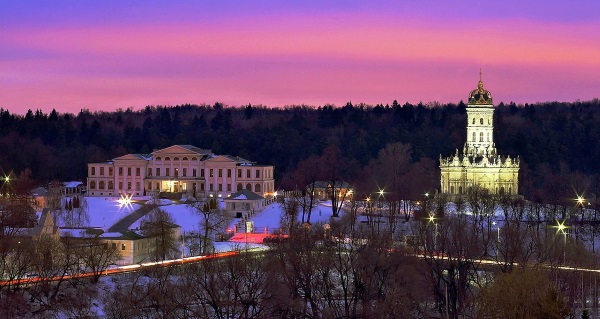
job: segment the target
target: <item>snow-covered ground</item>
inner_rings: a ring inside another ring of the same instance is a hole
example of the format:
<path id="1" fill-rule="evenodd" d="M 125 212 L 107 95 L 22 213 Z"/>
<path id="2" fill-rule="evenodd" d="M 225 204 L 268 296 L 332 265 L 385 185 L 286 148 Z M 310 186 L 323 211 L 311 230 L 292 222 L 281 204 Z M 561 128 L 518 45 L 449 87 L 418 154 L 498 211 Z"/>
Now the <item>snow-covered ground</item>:
<path id="1" fill-rule="evenodd" d="M 118 202 L 118 198 L 110 197 L 86 197 L 88 218 L 89 222 L 87 226 L 92 227 L 99 227 L 105 229 L 107 229 L 123 218 L 139 208 L 140 206 L 136 204 L 123 205 Z"/>
<path id="2" fill-rule="evenodd" d="M 106 230 L 123 218 L 138 209 L 140 205 L 134 203 L 126 205 L 120 204 L 118 198 L 112 197 L 86 197 L 88 218 L 89 222 L 84 226 L 102 228 Z M 186 204 L 177 204 L 165 199 L 159 203 L 161 208 L 169 213 L 176 224 L 182 226 L 182 232 L 198 232 L 201 217 Z M 272 203 L 266 207 L 260 212 L 250 218 L 254 225 L 256 231 L 261 231 L 266 228 L 269 232 L 280 227 L 281 218 L 283 210 L 282 204 L 276 203 Z M 328 222 L 332 214 L 331 202 L 320 202 L 313 209 L 311 219 L 311 223 Z M 140 228 L 140 218 L 129 227 L 132 229 Z M 232 228 L 241 219 L 233 219 L 231 226 Z M 142 201 L 148 200 L 148 198 L 133 198 Z M 301 215 L 300 213 L 297 220 L 301 221 Z"/>

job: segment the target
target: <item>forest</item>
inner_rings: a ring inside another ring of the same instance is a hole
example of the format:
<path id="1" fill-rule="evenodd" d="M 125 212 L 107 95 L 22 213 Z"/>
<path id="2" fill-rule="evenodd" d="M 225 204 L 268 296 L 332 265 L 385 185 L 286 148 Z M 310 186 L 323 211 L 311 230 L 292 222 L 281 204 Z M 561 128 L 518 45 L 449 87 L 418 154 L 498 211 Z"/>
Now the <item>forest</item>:
<path id="1" fill-rule="evenodd" d="M 413 199 L 425 191 L 432 193 L 439 188 L 439 157 L 452 154 L 463 146 L 466 136 L 466 105 L 462 101 L 458 103 L 400 104 L 395 101 L 385 105 L 347 104 L 341 107 L 329 105 L 316 107 L 304 106 L 268 107 L 260 105 L 228 106 L 218 103 L 209 105 L 148 106 L 140 110 L 120 109 L 113 112 L 82 110 L 77 114 L 60 113 L 53 109 L 48 115 L 40 110 L 29 111 L 24 115 L 11 114 L 8 109 L 0 108 L 0 173 L 18 175 L 30 171 L 30 178 L 41 186 L 53 180 L 85 180 L 88 162 L 102 162 L 127 153 L 146 153 L 175 144 L 188 144 L 210 149 L 215 153 L 237 155 L 262 164 L 275 165 L 277 187 L 288 189 L 298 185 L 298 179 L 310 161 L 324 162 L 328 149 L 333 153 L 342 178 L 365 188 L 365 193 L 384 187 L 389 181 L 376 179 L 377 162 L 381 162 L 382 151 L 395 145 L 406 149 L 402 177 L 415 183 L 404 197 Z M 600 148 L 596 142 L 600 139 L 600 101 L 596 99 L 590 101 L 533 103 L 529 104 L 501 103 L 496 106 L 494 138 L 499 154 L 521 157 L 520 192 L 525 198 L 537 201 L 563 200 L 585 192 L 597 194 Z"/>

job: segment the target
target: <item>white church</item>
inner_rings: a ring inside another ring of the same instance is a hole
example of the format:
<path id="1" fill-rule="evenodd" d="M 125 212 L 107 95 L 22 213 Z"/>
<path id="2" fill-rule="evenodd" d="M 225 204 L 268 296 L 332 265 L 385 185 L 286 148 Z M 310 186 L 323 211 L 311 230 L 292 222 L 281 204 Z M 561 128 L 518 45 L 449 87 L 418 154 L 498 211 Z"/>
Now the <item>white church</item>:
<path id="1" fill-rule="evenodd" d="M 491 93 L 484 89 L 480 73 L 480 79 L 477 89 L 471 91 L 468 101 L 467 109 L 467 140 L 461 152 L 457 149 L 454 155 L 445 158 L 440 156 L 441 184 L 441 193 L 456 196 L 467 194 L 472 190 L 474 186 L 485 189 L 491 194 L 510 195 L 518 195 L 518 174 L 520 163 L 519 157 L 502 156 L 498 154 L 495 146 L 493 133 L 494 127 L 493 123 L 494 107 Z"/>

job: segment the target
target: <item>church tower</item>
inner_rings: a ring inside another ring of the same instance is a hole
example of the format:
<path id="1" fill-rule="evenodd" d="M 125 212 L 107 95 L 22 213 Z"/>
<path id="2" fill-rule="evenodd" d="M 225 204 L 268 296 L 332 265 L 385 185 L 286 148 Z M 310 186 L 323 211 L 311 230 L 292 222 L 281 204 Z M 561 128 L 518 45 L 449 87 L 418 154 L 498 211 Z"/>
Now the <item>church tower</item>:
<path id="1" fill-rule="evenodd" d="M 495 153 L 495 146 L 493 140 L 493 118 L 494 110 L 491 93 L 483 88 L 483 84 L 481 78 L 481 71 L 480 74 L 480 79 L 478 83 L 478 87 L 470 93 L 467 110 L 467 141 L 465 145 L 466 149 L 466 153 L 474 155 L 482 155 L 488 153 Z"/>
<path id="2" fill-rule="evenodd" d="M 456 150 L 455 155 L 446 158 L 440 157 L 441 183 L 441 193 L 453 195 L 463 195 L 472 191 L 474 187 L 486 189 L 489 193 L 494 194 L 518 195 L 518 182 L 519 158 L 512 158 L 508 156 L 498 156 L 496 149 L 493 136 L 494 127 L 493 122 L 494 107 L 491 93 L 484 89 L 480 71 L 480 78 L 476 89 L 470 92 L 467 108 L 467 140 L 464 145 L 462 151 Z"/>

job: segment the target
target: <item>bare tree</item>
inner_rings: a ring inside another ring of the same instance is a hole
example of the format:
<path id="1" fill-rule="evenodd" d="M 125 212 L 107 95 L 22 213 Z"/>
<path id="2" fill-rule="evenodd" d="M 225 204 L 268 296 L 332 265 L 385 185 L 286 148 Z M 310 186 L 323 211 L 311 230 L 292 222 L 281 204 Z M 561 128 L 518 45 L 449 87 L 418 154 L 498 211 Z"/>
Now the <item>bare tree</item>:
<path id="1" fill-rule="evenodd" d="M 154 259 L 157 260 L 164 260 L 175 257 L 179 254 L 178 247 L 178 238 L 174 235 L 174 231 L 177 225 L 175 225 L 173 220 L 169 213 L 159 208 L 156 208 L 147 215 L 141 220 L 141 231 L 144 236 L 152 238 L 152 242 L 151 246 Z"/>
<path id="2" fill-rule="evenodd" d="M 218 202 L 214 199 L 210 199 L 204 202 L 198 201 L 190 203 L 189 207 L 200 216 L 200 226 L 202 245 L 202 254 L 208 254 L 212 252 L 214 245 L 213 241 L 217 233 L 224 232 L 226 228 L 232 220 L 232 216 L 218 208 Z"/>
<path id="3" fill-rule="evenodd" d="M 97 283 L 104 272 L 108 269 L 109 265 L 116 263 L 120 258 L 120 254 L 116 247 L 103 242 L 97 236 L 89 236 L 91 237 L 81 239 L 78 241 L 77 254 L 84 267 L 86 272 L 92 272 L 92 283 Z"/>

